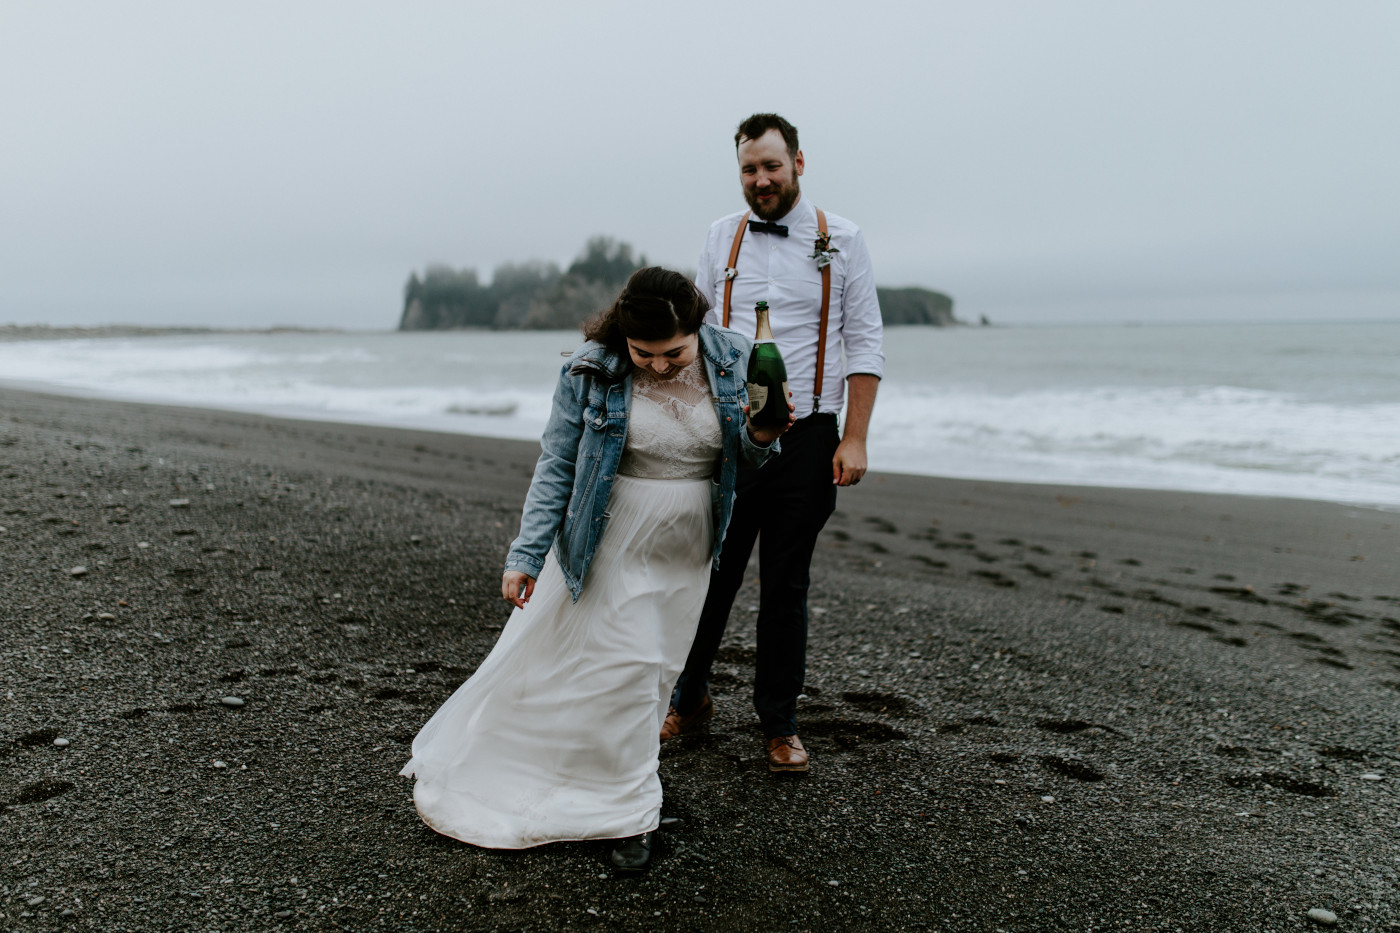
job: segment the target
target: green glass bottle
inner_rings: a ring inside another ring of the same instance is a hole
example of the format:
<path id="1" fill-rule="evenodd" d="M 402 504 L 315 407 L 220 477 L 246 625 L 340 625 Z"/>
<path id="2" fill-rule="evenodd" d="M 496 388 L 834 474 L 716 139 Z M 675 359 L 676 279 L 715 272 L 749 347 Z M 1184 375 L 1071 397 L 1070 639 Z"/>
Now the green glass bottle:
<path id="1" fill-rule="evenodd" d="M 769 309 L 766 301 L 759 301 L 756 306 L 756 330 L 753 350 L 748 364 L 747 385 L 750 404 L 750 422 L 757 427 L 777 427 L 787 423 L 789 418 L 787 374 L 784 363 L 773 336 L 769 322 Z"/>

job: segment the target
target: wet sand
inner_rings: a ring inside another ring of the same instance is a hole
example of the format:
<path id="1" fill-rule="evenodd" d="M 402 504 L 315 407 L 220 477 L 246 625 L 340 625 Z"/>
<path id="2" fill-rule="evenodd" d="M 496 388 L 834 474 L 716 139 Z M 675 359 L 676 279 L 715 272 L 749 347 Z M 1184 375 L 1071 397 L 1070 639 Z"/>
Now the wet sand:
<path id="1" fill-rule="evenodd" d="M 0 391 L 0 918 L 5 929 L 622 930 L 1300 930 L 1310 908 L 1331 910 L 1345 930 L 1400 930 L 1400 578 L 1400 514 L 1317 502 L 1113 489 L 1002 484 L 876 474 L 841 497 L 814 559 L 809 675 L 800 724 L 814 767 L 805 779 L 768 774 L 750 701 L 755 585 L 740 592 L 713 688 L 719 714 L 708 732 L 663 747 L 668 810 L 686 819 L 653 871 L 640 879 L 613 879 L 602 843 L 556 845 L 519 853 L 481 851 L 435 835 L 418 821 L 401 768 L 414 732 L 487 653 L 508 616 L 496 582 L 538 448 L 528 443 Z"/>

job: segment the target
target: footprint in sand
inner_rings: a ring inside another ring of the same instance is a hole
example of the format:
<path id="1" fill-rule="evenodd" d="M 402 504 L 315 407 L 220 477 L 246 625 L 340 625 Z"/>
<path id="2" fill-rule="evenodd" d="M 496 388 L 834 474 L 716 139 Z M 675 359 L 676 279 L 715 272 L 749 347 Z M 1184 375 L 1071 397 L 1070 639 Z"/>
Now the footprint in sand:
<path id="1" fill-rule="evenodd" d="M 0 802 L 0 810 L 13 806 L 18 806 L 46 801 L 66 793 L 77 786 L 70 782 L 61 780 L 47 779 L 25 784 L 19 787 L 9 799 Z"/>
<path id="2" fill-rule="evenodd" d="M 1043 718 L 1036 721 L 1035 725 L 1040 729 L 1058 734 L 1071 734 L 1092 728 L 1093 724 L 1079 720 L 1067 720 Z"/>
<path id="3" fill-rule="evenodd" d="M 843 701 L 863 711 L 881 713 L 879 712 L 899 713 L 905 711 L 909 706 L 909 700 L 892 693 L 882 692 L 869 692 L 853 691 L 841 693 L 841 697 Z"/>
<path id="4" fill-rule="evenodd" d="M 1187 620 L 1182 620 L 1173 624 L 1181 627 L 1213 634 L 1219 632 L 1214 626 L 1204 623 Z"/>
<path id="5" fill-rule="evenodd" d="M 981 577 L 985 579 L 993 585 L 1000 587 L 1015 587 L 1018 585 L 1015 580 L 1007 577 L 997 571 L 985 570 L 973 570 L 970 575 Z"/>
<path id="6" fill-rule="evenodd" d="M 864 742 L 882 743 L 907 738 L 906 733 L 880 722 L 869 722 L 851 719 L 838 718 L 829 720 L 809 720 L 803 723 L 803 734 L 818 737 L 830 738 L 840 748 L 849 748 Z"/>
<path id="7" fill-rule="evenodd" d="M 1096 782 L 1104 779 L 1105 775 L 1082 761 L 1074 759 L 1069 759 L 1058 756 L 1045 755 L 1040 757 L 1040 763 L 1046 770 L 1086 782 Z"/>
<path id="8" fill-rule="evenodd" d="M 1343 746 L 1327 746 L 1318 749 L 1319 755 L 1345 761 L 1360 762 L 1366 760 L 1369 756 L 1367 752 Z"/>
<path id="9" fill-rule="evenodd" d="M 1347 662 L 1336 659 L 1337 658 L 1322 656 L 1324 657 L 1315 657 L 1311 659 L 1318 663 L 1333 667 L 1350 671 L 1355 669 L 1354 665 Z"/>
<path id="10" fill-rule="evenodd" d="M 885 519 L 873 516 L 867 516 L 865 519 L 866 523 L 872 526 L 877 530 L 885 533 L 894 534 L 898 532 L 898 528 L 894 525 Z"/>

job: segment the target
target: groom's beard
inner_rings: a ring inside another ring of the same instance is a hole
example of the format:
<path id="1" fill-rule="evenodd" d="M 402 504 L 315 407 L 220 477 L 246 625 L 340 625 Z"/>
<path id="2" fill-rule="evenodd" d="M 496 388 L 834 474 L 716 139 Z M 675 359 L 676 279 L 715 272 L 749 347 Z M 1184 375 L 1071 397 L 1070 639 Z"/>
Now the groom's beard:
<path id="1" fill-rule="evenodd" d="M 745 189 L 744 193 L 746 201 L 756 216 L 765 221 L 771 221 L 781 218 L 790 212 L 800 196 L 800 184 L 795 176 L 789 184 L 779 185 L 771 185 L 762 192 L 755 189 Z M 756 195 L 760 193 L 774 193 L 778 196 L 765 207 L 761 206 Z"/>

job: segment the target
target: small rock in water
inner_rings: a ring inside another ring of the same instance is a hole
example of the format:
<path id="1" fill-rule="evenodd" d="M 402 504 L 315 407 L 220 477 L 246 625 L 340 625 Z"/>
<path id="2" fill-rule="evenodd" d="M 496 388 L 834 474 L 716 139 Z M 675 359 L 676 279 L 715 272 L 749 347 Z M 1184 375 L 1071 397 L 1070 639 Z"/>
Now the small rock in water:
<path id="1" fill-rule="evenodd" d="M 1337 922 L 1337 917 L 1334 912 L 1319 908 L 1313 908 L 1308 911 L 1306 915 L 1309 919 L 1323 926 L 1335 926 Z"/>
<path id="2" fill-rule="evenodd" d="M 66 748 L 71 744 L 70 739 L 60 737 L 53 740 L 53 745 L 60 748 Z"/>
<path id="3" fill-rule="evenodd" d="M 70 576 L 77 577 L 82 577 L 88 573 L 88 567 L 80 565 L 72 568 L 69 571 Z"/>
<path id="4" fill-rule="evenodd" d="M 188 508 L 190 504 L 190 499 L 172 499 L 169 503 L 170 507 L 175 508 Z"/>
<path id="5" fill-rule="evenodd" d="M 231 708 L 240 708 L 246 705 L 246 701 L 240 697 L 232 696 L 226 696 L 221 698 L 220 702 L 224 705 Z"/>

